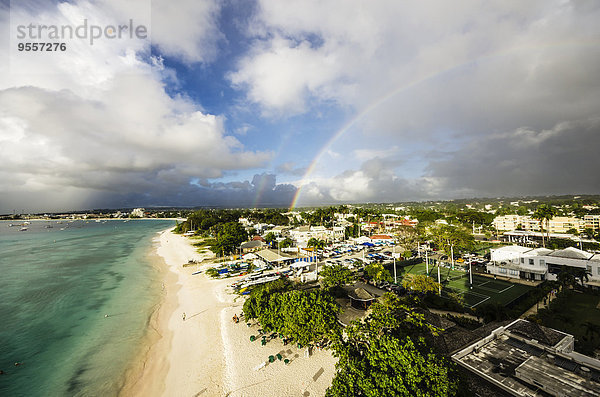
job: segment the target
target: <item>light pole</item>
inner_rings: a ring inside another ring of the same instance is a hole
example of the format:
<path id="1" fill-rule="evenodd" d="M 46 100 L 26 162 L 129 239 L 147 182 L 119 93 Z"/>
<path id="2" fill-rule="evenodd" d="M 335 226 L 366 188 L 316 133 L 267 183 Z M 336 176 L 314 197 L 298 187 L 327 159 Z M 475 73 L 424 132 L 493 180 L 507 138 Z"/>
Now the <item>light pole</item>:
<path id="1" fill-rule="evenodd" d="M 451 245 L 451 267 L 453 271 L 454 269 L 454 264 L 453 249 L 453 245 Z"/>
<path id="2" fill-rule="evenodd" d="M 426 266 L 426 272 L 427 276 L 429 275 L 428 266 L 428 251 L 425 252 Z"/>
<path id="3" fill-rule="evenodd" d="M 439 262 L 437 268 L 438 278 L 439 290 L 439 294 L 441 297 L 441 284 L 440 269 Z"/>
<path id="4" fill-rule="evenodd" d="M 471 261 L 469 261 L 469 269 L 470 285 L 471 290 L 472 288 L 472 283 L 473 285 L 472 276 L 472 272 Z"/>
<path id="5" fill-rule="evenodd" d="M 394 243 L 393 252 L 393 256 L 394 274 L 394 283 L 397 284 L 397 279 L 396 266 L 395 249 L 395 245 Z"/>

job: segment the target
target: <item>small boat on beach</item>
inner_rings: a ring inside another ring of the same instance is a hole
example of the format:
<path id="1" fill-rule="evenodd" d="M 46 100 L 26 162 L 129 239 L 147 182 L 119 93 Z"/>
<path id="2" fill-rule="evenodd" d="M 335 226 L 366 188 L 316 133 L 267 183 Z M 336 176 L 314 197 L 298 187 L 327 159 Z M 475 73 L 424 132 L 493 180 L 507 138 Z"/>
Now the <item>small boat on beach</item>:
<path id="1" fill-rule="evenodd" d="M 22 227 L 21 226 L 20 231 L 27 231 L 28 229 L 28 227 L 24 227 L 26 226 Z"/>

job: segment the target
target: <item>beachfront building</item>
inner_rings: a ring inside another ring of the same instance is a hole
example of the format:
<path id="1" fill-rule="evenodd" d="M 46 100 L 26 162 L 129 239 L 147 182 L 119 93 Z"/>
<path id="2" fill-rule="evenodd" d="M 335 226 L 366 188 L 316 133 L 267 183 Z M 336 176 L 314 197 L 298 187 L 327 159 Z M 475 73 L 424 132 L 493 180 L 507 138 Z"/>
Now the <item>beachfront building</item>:
<path id="1" fill-rule="evenodd" d="M 242 243 L 240 246 L 240 248 L 243 254 L 244 254 L 261 250 L 265 248 L 266 248 L 267 244 L 262 240 L 257 239 Z"/>
<path id="2" fill-rule="evenodd" d="M 491 250 L 491 262 L 485 267 L 488 273 L 500 276 L 538 281 L 547 280 L 557 280 L 558 275 L 562 270 L 586 271 L 588 275 L 588 280 L 585 284 L 595 287 L 600 287 L 600 254 L 594 254 L 572 247 L 559 250 L 552 250 L 544 248 L 532 248 L 513 245 Z"/>
<path id="3" fill-rule="evenodd" d="M 259 262 L 260 260 L 266 265 L 273 267 L 277 267 L 288 266 L 296 261 L 296 258 L 291 257 L 281 253 L 276 250 L 267 248 L 253 253 L 258 257 Z"/>
<path id="4" fill-rule="evenodd" d="M 497 328 L 487 335 L 463 348 L 451 356 L 452 360 L 484 381 L 492 384 L 509 395 L 520 396 L 600 396 L 600 360 L 574 352 L 574 336 L 524 320 L 518 319 L 508 324 Z"/>
<path id="5" fill-rule="evenodd" d="M 145 209 L 143 208 L 136 208 L 132 210 L 131 215 L 132 217 L 136 217 L 141 218 L 145 216 Z"/>

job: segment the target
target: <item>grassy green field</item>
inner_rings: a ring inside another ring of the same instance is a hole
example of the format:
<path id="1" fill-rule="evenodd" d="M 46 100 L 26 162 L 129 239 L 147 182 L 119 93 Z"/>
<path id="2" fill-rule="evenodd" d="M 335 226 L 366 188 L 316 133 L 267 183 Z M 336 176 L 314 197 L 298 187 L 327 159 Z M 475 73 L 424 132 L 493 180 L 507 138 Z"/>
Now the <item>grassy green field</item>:
<path id="1" fill-rule="evenodd" d="M 450 293 L 456 293 L 462 295 L 464 300 L 465 306 L 472 308 L 484 303 L 500 304 L 505 306 L 530 290 L 532 287 L 525 285 L 512 283 L 504 281 L 477 275 L 473 275 L 473 285 L 470 286 L 469 273 L 461 270 L 451 270 L 450 268 L 440 267 L 440 276 L 443 286 L 442 297 L 446 296 Z M 426 274 L 426 266 L 423 262 L 412 266 L 403 267 L 400 273 L 401 276 L 406 273 L 417 274 Z M 438 267 L 430 264 L 429 269 L 429 273 L 437 282 Z"/>

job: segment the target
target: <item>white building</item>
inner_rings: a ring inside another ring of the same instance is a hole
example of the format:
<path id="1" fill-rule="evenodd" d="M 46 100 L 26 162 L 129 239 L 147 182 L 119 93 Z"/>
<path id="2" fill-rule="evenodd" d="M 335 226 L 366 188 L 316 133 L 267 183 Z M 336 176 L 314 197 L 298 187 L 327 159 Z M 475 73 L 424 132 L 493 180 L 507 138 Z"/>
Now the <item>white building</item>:
<path id="1" fill-rule="evenodd" d="M 144 217 L 145 213 L 145 209 L 143 208 L 136 208 L 132 210 L 131 215 L 131 216 L 136 217 Z"/>
<path id="2" fill-rule="evenodd" d="M 306 247 L 310 239 L 314 238 L 331 242 L 344 240 L 345 236 L 345 230 L 343 227 L 335 226 L 332 228 L 326 228 L 323 226 L 303 226 L 290 230 L 289 233 L 292 239 L 295 240 L 299 247 Z"/>
<path id="3" fill-rule="evenodd" d="M 491 250 L 491 261 L 486 268 L 488 273 L 507 277 L 534 280 L 556 280 L 559 273 L 566 269 L 585 269 L 588 273 L 589 281 L 585 284 L 600 287 L 600 254 L 594 254 L 572 247 L 560 250 L 551 250 L 544 248 L 531 249 L 531 248 L 513 245 Z"/>

